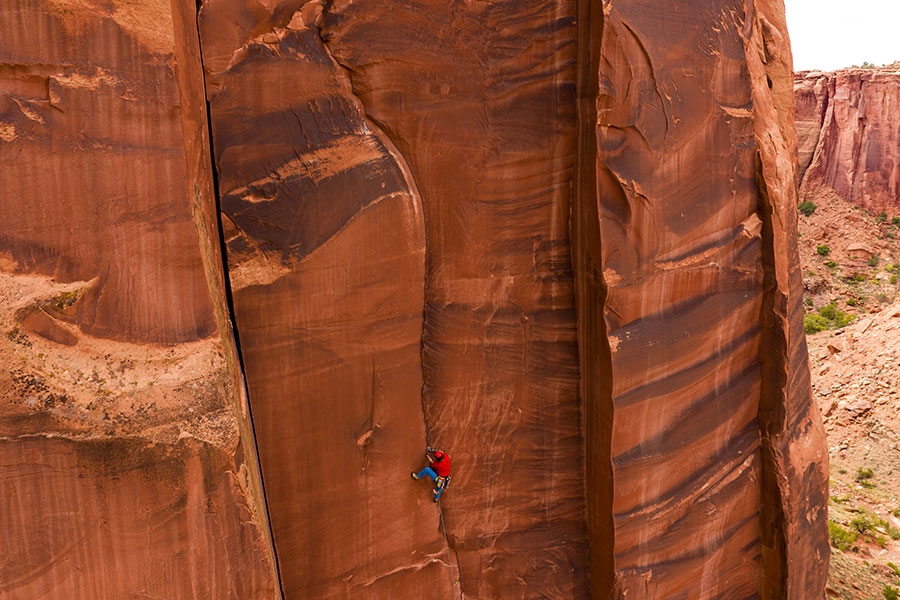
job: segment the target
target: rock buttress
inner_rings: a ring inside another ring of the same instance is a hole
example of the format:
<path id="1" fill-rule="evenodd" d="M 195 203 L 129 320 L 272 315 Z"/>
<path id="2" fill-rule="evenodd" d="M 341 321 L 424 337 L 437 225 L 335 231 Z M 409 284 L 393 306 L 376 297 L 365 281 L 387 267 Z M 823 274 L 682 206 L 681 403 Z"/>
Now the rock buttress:
<path id="1" fill-rule="evenodd" d="M 812 407 L 803 336 L 795 242 L 794 139 L 789 119 L 790 97 L 782 84 L 790 64 L 781 3 L 734 1 L 648 8 L 631 2 L 605 2 L 599 53 L 595 136 L 597 163 L 590 162 L 589 126 L 585 123 L 573 225 L 588 463 L 587 498 L 592 556 L 592 587 L 595 597 L 781 598 L 822 596 L 828 549 L 824 512 L 827 480 L 822 427 Z M 611 457 L 611 482 L 590 476 L 591 458 Z M 588 102 L 593 84 L 590 73 L 581 79 L 585 117 L 594 111 Z M 594 43 L 580 38 L 588 67 Z"/>
<path id="2" fill-rule="evenodd" d="M 322 6 L 317 2 L 280 2 L 263 11 L 253 2 L 210 0 L 201 7 L 200 26 L 233 302 L 282 584 L 286 598 L 395 598 L 452 597 L 456 584 L 455 563 L 439 527 L 439 516 L 426 484 L 410 480 L 410 471 L 422 467 L 426 436 L 422 405 L 421 343 L 424 278 L 424 239 L 422 205 L 405 164 L 375 124 L 368 121 L 343 69 L 332 58 L 321 37 Z"/>
<path id="3" fill-rule="evenodd" d="M 197 35 L 192 3 L 124 2 L 6 2 L 0 12 L 0 159 L 2 163 L 0 273 L 0 375 L 0 491 L 6 509 L 0 513 L 4 542 L 0 548 L 0 597 L 87 599 L 135 597 L 198 598 L 275 598 L 276 583 L 252 458 L 240 436 L 240 379 L 227 320 L 216 229 L 208 226 L 213 200 Z"/>
<path id="4" fill-rule="evenodd" d="M 797 201 L 798 143 L 794 123 L 792 62 L 782 1 L 776 0 L 756 2 L 754 10 L 748 10 L 748 26 L 744 29 L 745 49 L 753 96 L 754 130 L 758 150 L 757 177 L 760 201 L 759 212 L 762 223 L 762 258 L 764 274 L 760 348 L 762 387 L 759 412 L 762 466 L 761 540 L 764 578 L 760 592 L 762 598 L 823 597 L 830 555 L 827 520 L 828 486 L 828 457 L 824 427 L 811 390 L 806 337 L 803 325 L 803 285 L 797 240 Z"/>

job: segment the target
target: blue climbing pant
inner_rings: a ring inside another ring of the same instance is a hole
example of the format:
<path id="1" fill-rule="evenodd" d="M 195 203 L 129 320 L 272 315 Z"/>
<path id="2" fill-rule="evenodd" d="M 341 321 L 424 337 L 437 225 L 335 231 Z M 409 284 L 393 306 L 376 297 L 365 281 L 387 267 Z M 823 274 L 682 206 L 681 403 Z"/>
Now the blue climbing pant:
<path id="1" fill-rule="evenodd" d="M 420 472 L 416 474 L 416 478 L 420 479 L 426 476 L 430 478 L 435 483 L 435 487 L 433 491 L 433 497 L 436 502 L 440 498 L 445 488 L 446 480 L 447 479 L 439 477 L 433 469 L 429 467 L 425 467 Z"/>
<path id="2" fill-rule="evenodd" d="M 438 475 L 434 470 L 429 467 L 425 467 L 417 474 L 417 478 L 422 478 L 427 475 L 432 481 L 436 481 Z"/>

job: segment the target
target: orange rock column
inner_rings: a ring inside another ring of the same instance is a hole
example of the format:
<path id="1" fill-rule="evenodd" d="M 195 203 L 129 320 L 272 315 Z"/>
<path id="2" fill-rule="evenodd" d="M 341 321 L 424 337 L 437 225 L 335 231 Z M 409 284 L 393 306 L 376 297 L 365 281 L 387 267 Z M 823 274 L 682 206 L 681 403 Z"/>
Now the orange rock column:
<path id="1" fill-rule="evenodd" d="M 421 349 L 424 277 L 424 237 L 422 204 L 404 163 L 354 95 L 346 72 L 333 60 L 321 36 L 322 7 L 319 2 L 281 2 L 264 11 L 248 1 L 210 0 L 201 7 L 200 25 L 233 303 L 282 585 L 286 599 L 451 597 L 457 578 L 427 483 L 411 481 L 409 472 L 424 465 L 425 427 L 422 405 Z"/>
<path id="2" fill-rule="evenodd" d="M 193 2 L 9 1 L 0 6 L 0 219 L 0 330 L 9 333 L 0 338 L 0 516 L 0 598 L 116 599 L 129 597 L 202 598 L 274 598 L 277 588 L 252 453 L 242 435 L 240 382 L 228 320 L 215 219 L 203 86 Z"/>

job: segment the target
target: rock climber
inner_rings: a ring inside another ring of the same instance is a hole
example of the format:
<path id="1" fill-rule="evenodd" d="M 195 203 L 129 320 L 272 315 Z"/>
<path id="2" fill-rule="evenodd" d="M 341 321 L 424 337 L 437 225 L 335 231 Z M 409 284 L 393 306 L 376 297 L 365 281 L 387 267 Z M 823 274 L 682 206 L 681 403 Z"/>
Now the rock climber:
<path id="1" fill-rule="evenodd" d="M 419 472 L 410 472 L 411 477 L 416 480 L 428 476 L 435 484 L 433 492 L 433 501 L 437 503 L 449 483 L 450 479 L 450 459 L 448 454 L 441 450 L 428 447 L 425 454 L 430 466 L 425 467 Z"/>

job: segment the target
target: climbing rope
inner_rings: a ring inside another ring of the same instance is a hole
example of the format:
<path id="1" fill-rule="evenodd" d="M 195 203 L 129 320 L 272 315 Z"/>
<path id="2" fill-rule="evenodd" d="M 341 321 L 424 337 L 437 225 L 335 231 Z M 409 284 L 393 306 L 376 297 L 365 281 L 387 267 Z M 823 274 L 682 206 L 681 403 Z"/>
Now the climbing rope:
<path id="1" fill-rule="evenodd" d="M 455 553 L 451 551 L 450 545 L 445 526 L 444 517 L 441 503 L 438 502 L 440 529 L 444 539 L 448 557 L 448 563 L 451 567 L 450 571 L 451 585 L 452 588 L 457 588 L 459 593 L 459 600 L 464 600 L 460 580 L 460 567 L 458 557 Z M 456 566 L 456 574 L 453 573 L 453 566 L 454 562 Z"/>

